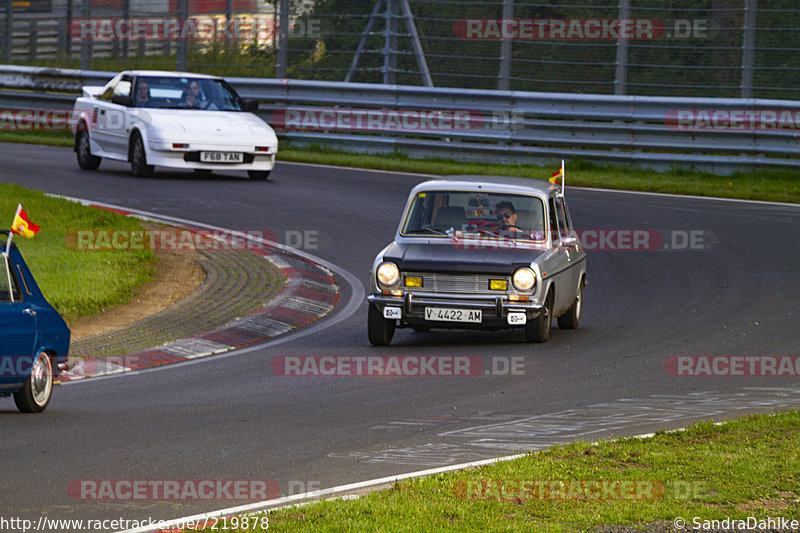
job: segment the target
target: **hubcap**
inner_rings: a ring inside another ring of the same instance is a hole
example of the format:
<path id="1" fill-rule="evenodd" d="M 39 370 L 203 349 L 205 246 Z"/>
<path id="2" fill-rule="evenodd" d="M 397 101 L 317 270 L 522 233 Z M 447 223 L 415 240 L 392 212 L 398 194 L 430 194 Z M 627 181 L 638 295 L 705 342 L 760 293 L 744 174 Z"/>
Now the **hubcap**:
<path id="1" fill-rule="evenodd" d="M 34 362 L 31 375 L 31 389 L 33 398 L 37 405 L 43 405 L 49 397 L 52 386 L 52 375 L 50 362 L 48 357 L 43 353 L 39 353 Z"/>

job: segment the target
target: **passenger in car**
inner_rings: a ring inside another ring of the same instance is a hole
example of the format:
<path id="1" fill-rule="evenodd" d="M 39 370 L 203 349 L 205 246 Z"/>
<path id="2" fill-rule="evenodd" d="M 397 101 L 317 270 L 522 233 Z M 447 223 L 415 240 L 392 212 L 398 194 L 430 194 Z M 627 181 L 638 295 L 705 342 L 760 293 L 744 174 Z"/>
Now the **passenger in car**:
<path id="1" fill-rule="evenodd" d="M 139 107 L 147 107 L 150 99 L 150 92 L 148 83 L 145 81 L 140 81 L 138 84 L 136 94 L 136 105 Z"/>

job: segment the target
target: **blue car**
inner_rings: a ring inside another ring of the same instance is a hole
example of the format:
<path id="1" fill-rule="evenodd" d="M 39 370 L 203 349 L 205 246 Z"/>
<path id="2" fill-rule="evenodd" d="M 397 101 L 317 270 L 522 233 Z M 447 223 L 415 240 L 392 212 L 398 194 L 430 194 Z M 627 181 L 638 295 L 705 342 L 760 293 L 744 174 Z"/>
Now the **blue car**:
<path id="1" fill-rule="evenodd" d="M 21 412 L 42 412 L 48 405 L 56 376 L 67 367 L 67 360 L 70 337 L 70 331 L 60 314 L 46 301 L 19 251 L 13 242 L 7 255 L 7 232 L 0 236 L 0 290 L 0 397 L 13 395 L 16 406 Z"/>

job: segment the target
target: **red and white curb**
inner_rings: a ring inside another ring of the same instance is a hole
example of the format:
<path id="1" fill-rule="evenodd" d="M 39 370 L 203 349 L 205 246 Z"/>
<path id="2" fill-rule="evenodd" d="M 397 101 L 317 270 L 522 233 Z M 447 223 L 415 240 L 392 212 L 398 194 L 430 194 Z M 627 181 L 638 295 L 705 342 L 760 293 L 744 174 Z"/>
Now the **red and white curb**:
<path id="1" fill-rule="evenodd" d="M 124 355 L 99 358 L 77 357 L 70 359 L 70 368 L 59 376 L 62 383 L 86 378 L 119 373 L 214 355 L 262 342 L 306 325 L 330 313 L 339 301 L 339 288 L 330 269 L 324 265 L 322 260 L 292 248 L 242 233 L 226 230 L 230 234 L 246 239 L 258 241 L 258 249 L 248 250 L 262 256 L 282 271 L 287 281 L 279 293 L 267 305 L 221 327 L 150 349 Z M 179 224 L 181 228 L 197 232 L 211 227 L 200 224 L 73 198 L 66 198 L 86 205 L 115 212 L 124 215 L 160 223 Z"/>

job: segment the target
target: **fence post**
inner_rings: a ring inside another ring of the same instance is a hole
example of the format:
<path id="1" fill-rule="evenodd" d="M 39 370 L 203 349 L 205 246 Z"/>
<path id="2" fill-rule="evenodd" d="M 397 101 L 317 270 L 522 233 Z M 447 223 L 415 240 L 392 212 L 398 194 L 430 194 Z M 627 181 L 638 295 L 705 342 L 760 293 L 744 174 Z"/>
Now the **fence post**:
<path id="1" fill-rule="evenodd" d="M 628 39 L 624 38 L 620 35 L 617 40 L 616 68 L 615 91 L 615 95 L 622 95 L 626 94 L 628 58 Z M 619 7 L 619 21 L 630 19 L 630 0 L 620 0 Z"/>
<path id="2" fill-rule="evenodd" d="M 89 70 L 92 50 L 92 40 L 93 36 L 89 36 L 81 39 L 80 66 L 81 70 Z M 83 20 L 89 20 L 91 17 L 91 5 L 90 0 L 82 0 L 82 13 L 81 15 Z"/>
<path id="3" fill-rule="evenodd" d="M 382 69 L 383 73 L 383 84 L 395 84 L 397 37 L 397 19 L 395 15 L 396 0 L 386 0 L 386 9 L 384 15 L 386 23 L 384 37 L 384 64 Z"/>
<path id="4" fill-rule="evenodd" d="M 71 58 L 72 48 L 72 37 L 71 33 L 72 29 L 73 13 L 73 0 L 67 0 L 66 9 L 66 21 L 65 28 L 66 26 L 66 31 L 64 35 L 64 51 L 67 58 Z"/>
<path id="5" fill-rule="evenodd" d="M 179 37 L 176 44 L 176 71 L 187 71 L 187 39 Z M 179 25 L 182 29 L 188 18 L 188 0 L 177 0 L 177 16 Z M 179 34 L 183 34 L 182 30 Z"/>
<path id="6" fill-rule="evenodd" d="M 510 80 L 513 40 L 506 38 L 502 38 L 501 45 L 500 70 L 498 88 L 500 90 L 508 90 L 510 86 Z M 514 0 L 504 0 L 503 5 L 503 12 L 502 17 L 505 22 L 514 17 Z"/>
<path id="7" fill-rule="evenodd" d="M 288 37 L 289 15 L 289 4 L 288 0 L 280 0 L 279 27 L 279 34 L 278 49 L 276 69 L 276 78 L 281 79 L 286 78 L 288 54 Z"/>
<path id="8" fill-rule="evenodd" d="M 754 64 L 754 55 L 756 24 L 756 6 L 757 0 L 745 0 L 744 13 L 744 24 L 742 52 L 742 61 L 741 98 L 752 98 L 753 94 L 753 90 L 754 74 L 753 70 Z"/>
<path id="9" fill-rule="evenodd" d="M 28 56 L 29 60 L 35 60 L 37 53 L 37 39 L 38 25 L 36 19 L 31 19 L 29 22 L 29 27 L 28 52 Z"/>
<path id="10" fill-rule="evenodd" d="M 129 50 L 129 45 L 128 38 L 127 34 L 123 36 L 122 43 L 122 57 L 126 59 L 128 58 Z M 123 0 L 123 19 L 126 21 L 130 19 L 130 0 Z"/>
<path id="11" fill-rule="evenodd" d="M 6 0 L 5 5 L 5 11 L 6 15 L 4 20 L 3 35 L 3 56 L 5 62 L 10 63 L 12 59 L 13 53 L 12 46 L 13 48 L 13 0 Z"/>

